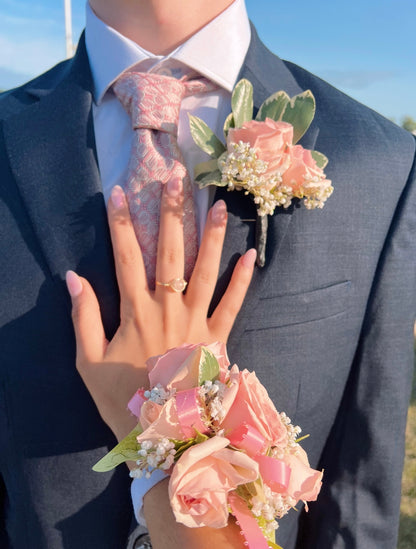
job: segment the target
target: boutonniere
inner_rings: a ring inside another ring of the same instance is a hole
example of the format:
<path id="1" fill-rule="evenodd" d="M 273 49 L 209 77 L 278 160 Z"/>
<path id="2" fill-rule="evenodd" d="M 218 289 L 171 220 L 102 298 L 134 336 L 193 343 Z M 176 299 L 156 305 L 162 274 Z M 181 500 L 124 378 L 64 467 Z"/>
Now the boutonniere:
<path id="1" fill-rule="evenodd" d="M 193 115 L 189 115 L 191 134 L 196 144 L 205 152 L 211 156 L 211 160 L 198 164 L 195 168 L 195 179 L 201 188 L 211 185 L 226 187 L 230 190 L 239 190 L 252 195 L 257 208 L 256 232 L 257 264 L 262 268 L 265 262 L 268 216 L 273 214 L 276 207 L 288 208 L 294 198 L 301 199 L 307 209 L 322 208 L 333 190 L 331 181 L 327 179 L 323 170 L 329 161 L 322 153 L 306 149 L 297 143 L 310 126 L 315 114 L 315 99 L 312 92 L 308 90 L 291 98 L 283 91 L 278 91 L 264 101 L 253 121 L 253 86 L 248 80 L 242 79 L 235 85 L 231 101 L 232 111 L 225 121 L 224 127 L 225 145 L 202 120 Z"/>

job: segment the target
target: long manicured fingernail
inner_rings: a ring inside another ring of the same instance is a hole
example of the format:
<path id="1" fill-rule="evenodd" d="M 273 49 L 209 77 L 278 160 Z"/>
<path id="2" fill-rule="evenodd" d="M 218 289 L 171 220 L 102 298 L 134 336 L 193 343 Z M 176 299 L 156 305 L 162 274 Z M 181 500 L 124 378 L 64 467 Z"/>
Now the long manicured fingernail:
<path id="1" fill-rule="evenodd" d="M 222 200 L 218 200 L 213 206 L 211 210 L 211 218 L 214 223 L 214 224 L 219 225 L 223 223 L 226 218 L 227 212 L 226 205 L 224 201 Z"/>
<path id="2" fill-rule="evenodd" d="M 66 276 L 66 282 L 68 290 L 69 293 L 72 298 L 79 296 L 81 293 L 83 288 L 81 279 L 80 278 L 75 272 L 70 270 L 71 271 L 67 271 Z"/>
<path id="3" fill-rule="evenodd" d="M 257 254 L 256 249 L 252 248 L 247 251 L 242 257 L 242 263 L 244 267 L 252 269 L 251 268 L 253 267 L 256 260 Z"/>
<path id="4" fill-rule="evenodd" d="M 113 204 L 116 209 L 120 209 L 124 207 L 126 203 L 125 195 L 123 190 L 119 185 L 115 185 L 117 186 L 114 186 L 111 192 L 111 200 Z"/>
<path id="5" fill-rule="evenodd" d="M 166 188 L 168 196 L 172 198 L 177 198 L 180 194 L 182 190 L 182 183 L 181 178 L 177 177 L 169 180 L 166 184 Z"/>

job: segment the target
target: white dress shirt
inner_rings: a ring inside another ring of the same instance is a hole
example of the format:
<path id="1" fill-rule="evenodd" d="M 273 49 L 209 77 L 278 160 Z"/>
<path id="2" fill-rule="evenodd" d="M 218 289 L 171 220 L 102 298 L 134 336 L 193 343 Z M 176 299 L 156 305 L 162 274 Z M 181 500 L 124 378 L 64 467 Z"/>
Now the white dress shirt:
<path id="1" fill-rule="evenodd" d="M 189 128 L 188 112 L 202 118 L 217 135 L 222 138 L 222 128 L 226 117 L 231 110 L 230 103 L 231 94 L 249 46 L 251 34 L 244 0 L 236 0 L 228 8 L 166 57 L 152 54 L 101 21 L 87 3 L 86 12 L 86 45 L 94 82 L 94 97 L 93 114 L 98 160 L 104 195 L 106 202 L 114 185 L 122 185 L 126 177 L 133 133 L 130 118 L 110 88 L 120 74 L 133 67 L 137 70 L 180 77 L 191 72 L 205 77 L 219 85 L 218 90 L 197 98 L 191 96 L 182 100 L 178 130 L 178 143 L 192 179 L 194 166 L 199 162 L 207 160 L 208 156 L 193 143 Z M 198 233 L 200 239 L 213 192 L 212 187 L 202 190 L 194 184 L 195 209 L 198 223 Z"/>

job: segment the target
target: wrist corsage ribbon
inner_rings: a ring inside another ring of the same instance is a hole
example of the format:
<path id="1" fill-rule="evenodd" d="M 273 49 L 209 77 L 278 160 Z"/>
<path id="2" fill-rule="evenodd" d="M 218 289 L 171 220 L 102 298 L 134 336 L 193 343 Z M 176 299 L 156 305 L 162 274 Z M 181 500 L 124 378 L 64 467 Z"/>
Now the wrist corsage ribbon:
<path id="1" fill-rule="evenodd" d="M 150 476 L 157 468 L 170 473 L 169 496 L 172 509 L 177 521 L 189 527 L 204 527 L 221 528 L 227 525 L 230 514 L 234 516 L 250 549 L 276 549 L 275 534 L 279 520 L 299 501 L 315 501 L 320 490 L 323 473 L 310 468 L 306 453 L 299 444 L 300 428 L 292 425 L 286 414 L 277 412 L 263 385 L 259 381 L 254 372 L 242 371 L 235 364 L 230 368 L 225 345 L 218 343 L 209 345 L 186 345 L 169 350 L 166 354 L 148 359 L 150 390 L 139 389 L 127 405 L 139 421 L 137 427 L 93 467 L 97 471 L 107 471 L 126 461 L 135 461 L 138 467 L 130 473 L 132 477 Z"/>
<path id="2" fill-rule="evenodd" d="M 253 86 L 248 80 L 242 79 L 236 85 L 233 92 L 231 102 L 232 111 L 225 121 L 224 127 L 225 145 L 201 119 L 189 114 L 191 135 L 196 144 L 212 158 L 208 161 L 198 164 L 195 168 L 195 180 L 201 188 L 211 185 L 226 187 L 230 190 L 241 190 L 253 196 L 257 209 L 256 234 L 257 264 L 262 268 L 265 263 L 268 216 L 273 214 L 276 207 L 288 208 L 294 198 L 302 199 L 307 209 L 322 208 L 326 200 L 332 193 L 333 187 L 323 171 L 329 160 L 321 153 L 303 148 L 298 142 L 310 126 L 315 114 L 315 99 L 310 89 L 291 98 L 283 91 L 278 91 L 264 101 L 253 121 Z"/>

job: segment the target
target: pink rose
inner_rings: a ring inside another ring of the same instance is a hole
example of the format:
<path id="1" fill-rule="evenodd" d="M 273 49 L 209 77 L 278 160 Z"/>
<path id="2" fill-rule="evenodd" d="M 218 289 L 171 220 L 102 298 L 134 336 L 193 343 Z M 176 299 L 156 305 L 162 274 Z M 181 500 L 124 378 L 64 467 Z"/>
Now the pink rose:
<path id="1" fill-rule="evenodd" d="M 227 139 L 227 144 L 228 152 L 233 152 L 232 145 L 241 141 L 245 143 L 249 143 L 255 150 L 259 159 L 268 163 L 268 167 L 265 175 L 276 173 L 278 171 L 284 171 L 288 162 L 287 147 L 292 144 L 293 138 L 293 126 L 287 122 L 279 121 L 275 121 L 267 117 L 263 122 L 253 120 L 247 122 L 240 128 L 230 128 Z"/>
<path id="2" fill-rule="evenodd" d="M 140 423 L 144 430 L 137 438 L 139 444 L 145 440 L 158 440 L 164 438 L 182 440 L 185 438 L 180 426 L 177 412 L 175 399 L 170 399 L 162 406 L 149 401 L 144 403 L 141 410 Z"/>
<path id="3" fill-rule="evenodd" d="M 296 145 L 288 148 L 288 154 L 290 158 L 290 164 L 284 173 L 282 173 L 282 185 L 291 187 L 295 195 L 305 182 L 305 179 L 317 178 L 321 181 L 325 181 L 329 185 L 330 181 L 326 180 L 323 170 L 317 166 L 316 162 L 313 158 L 310 150 L 304 148 L 300 145 Z"/>
<path id="4" fill-rule="evenodd" d="M 171 475 L 169 486 L 169 494 L 171 505 L 177 521 L 189 527 L 195 527 L 206 526 L 216 528 L 226 527 L 228 520 L 228 493 L 233 490 L 239 485 L 251 482 L 257 479 L 259 474 L 257 463 L 244 453 L 225 448 L 230 442 L 225 438 L 216 436 L 185 451 L 176 464 Z"/>
<path id="5" fill-rule="evenodd" d="M 323 473 L 314 469 L 310 468 L 306 452 L 299 446 L 294 454 L 286 454 L 282 460 L 288 465 L 291 470 L 289 484 L 286 492 L 297 501 L 301 500 L 305 501 L 315 501 L 321 489 Z"/>
<path id="6" fill-rule="evenodd" d="M 225 377 L 225 372 L 227 371 L 229 363 L 225 345 L 222 343 L 218 342 L 209 345 L 197 344 L 186 344 L 179 347 L 168 350 L 165 354 L 150 358 L 147 362 L 147 366 L 149 373 L 150 386 L 153 387 L 159 384 L 168 389 L 172 389 L 183 390 L 198 386 L 199 368 L 198 369 L 202 346 L 208 348 L 216 357 L 219 363 L 220 369 L 220 377 Z"/>
<path id="7" fill-rule="evenodd" d="M 255 428 L 265 440 L 267 446 L 286 446 L 287 442 L 287 430 L 280 417 L 264 386 L 259 381 L 255 373 L 245 370 L 239 373 L 239 385 L 232 403 L 227 405 L 225 418 L 221 423 L 221 427 L 225 429 L 225 436 L 244 424 L 250 425 Z"/>

